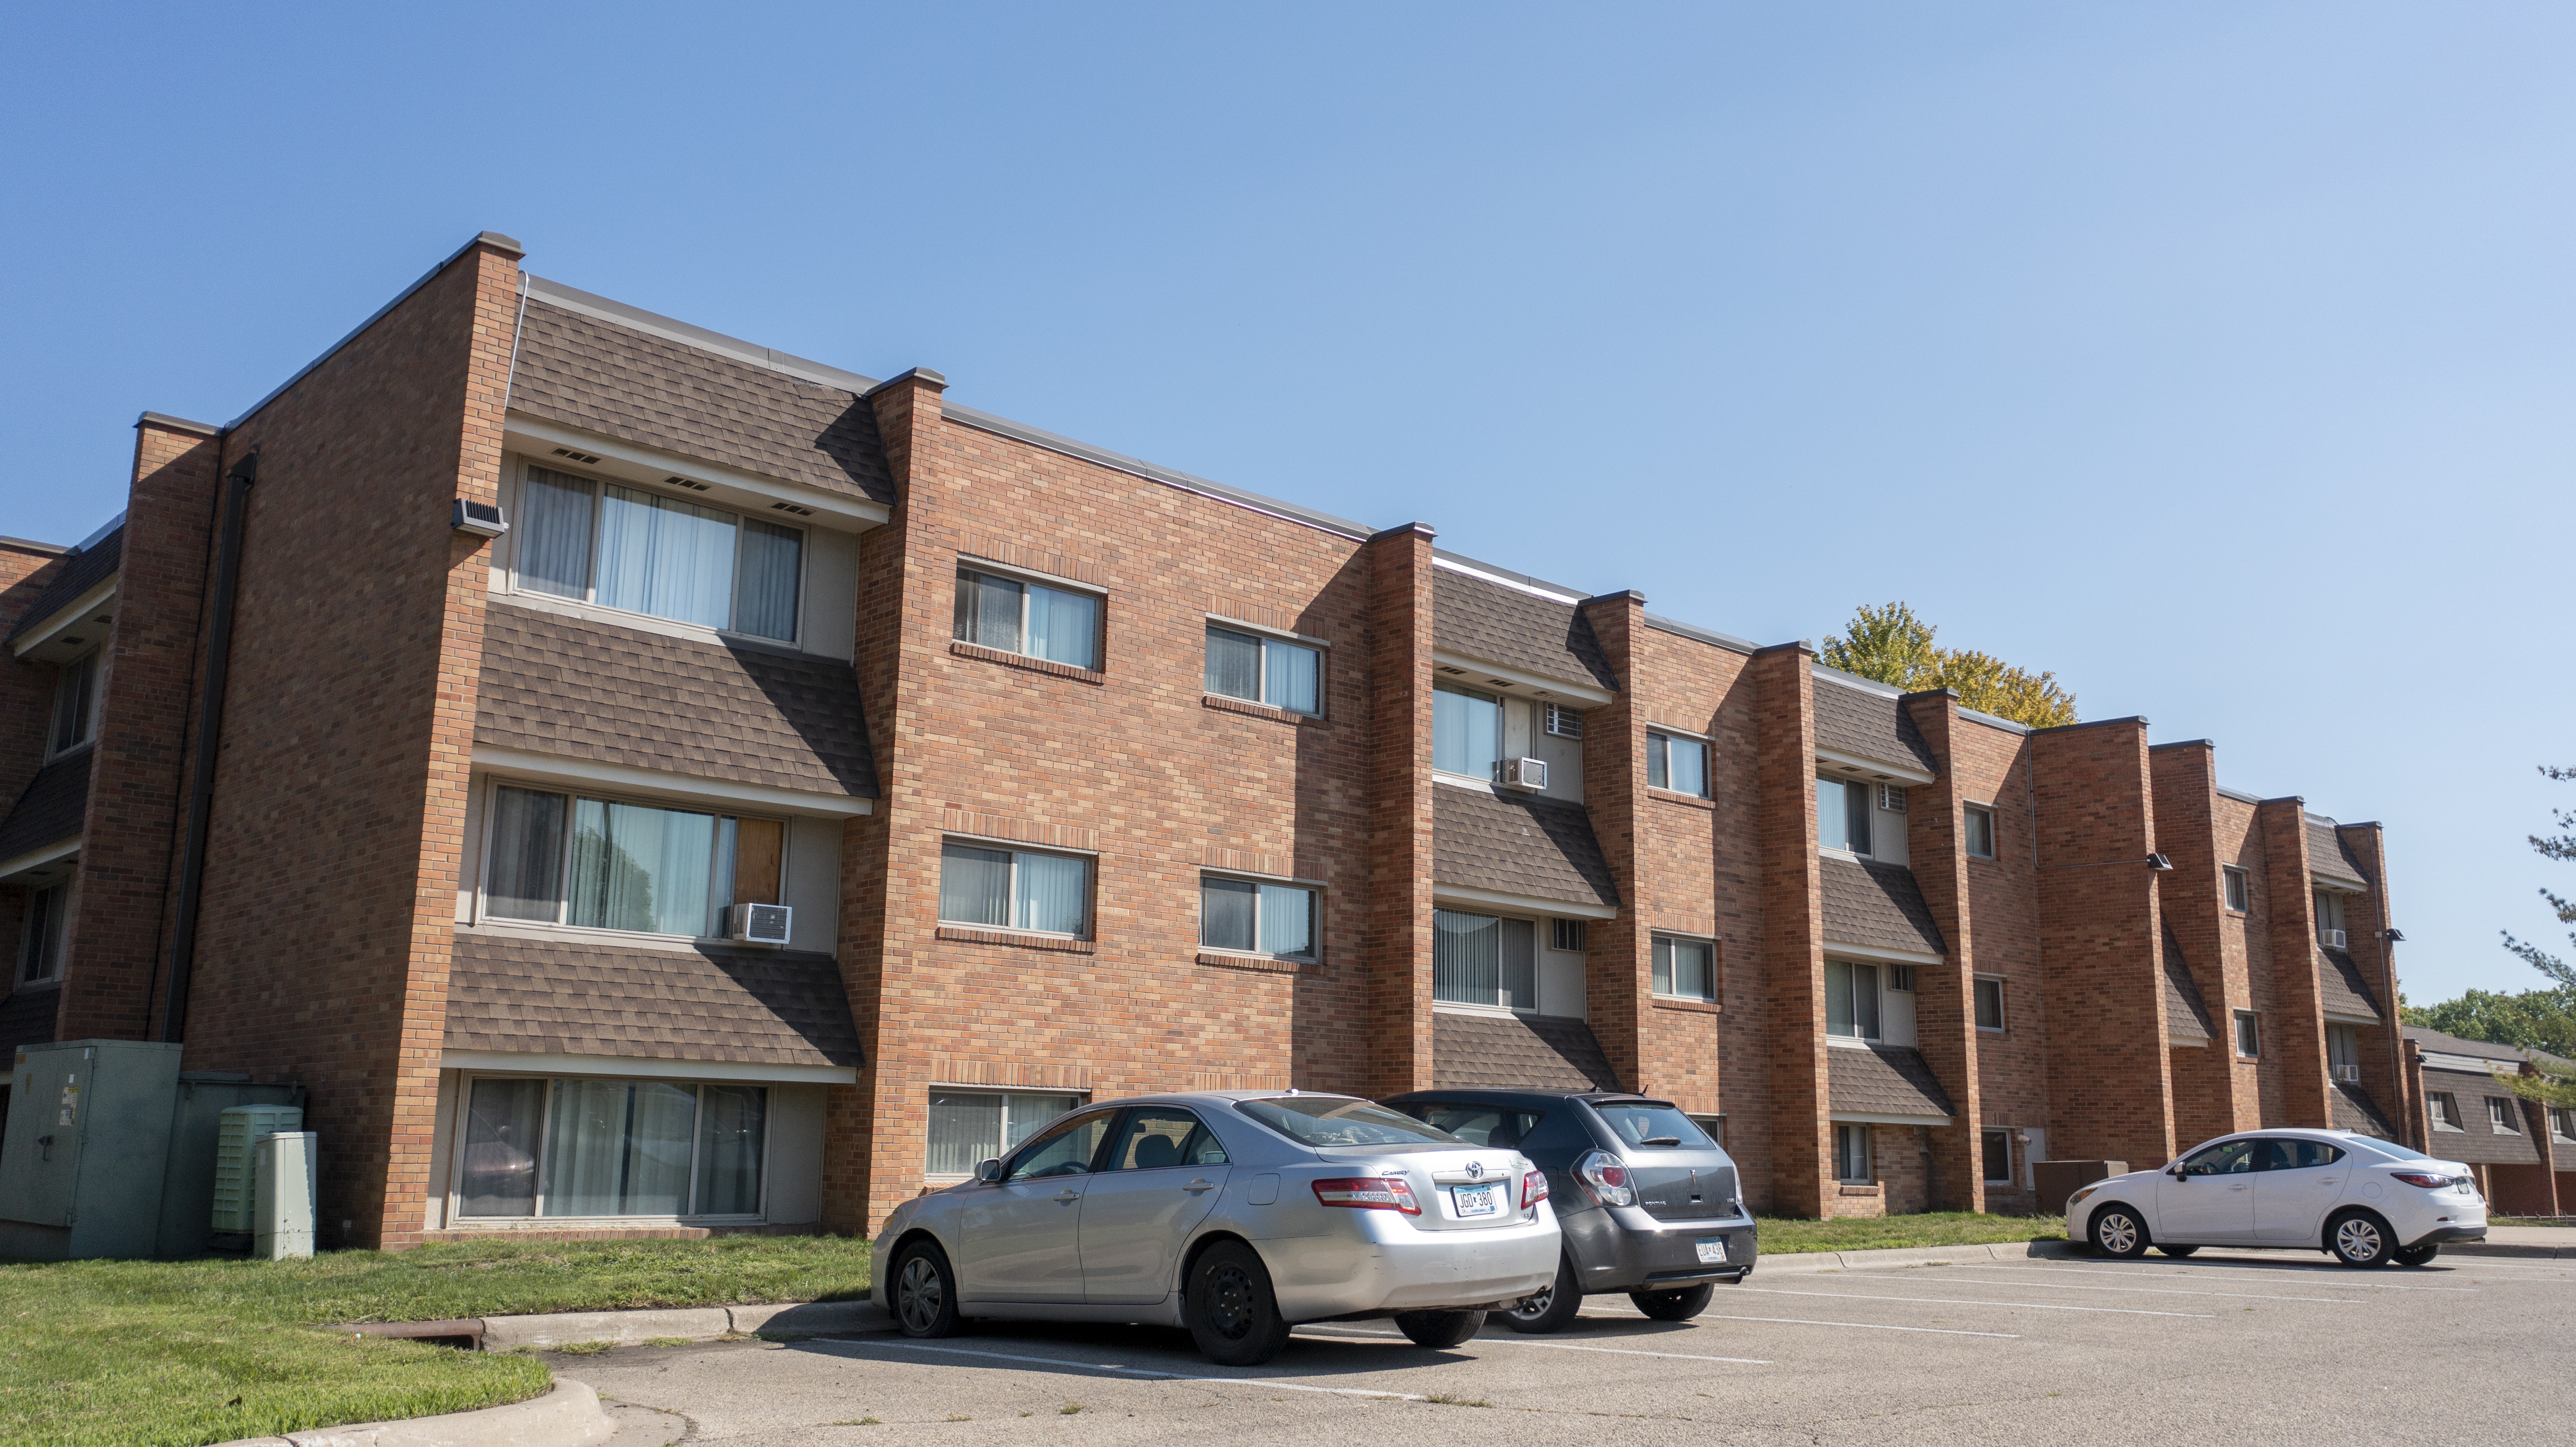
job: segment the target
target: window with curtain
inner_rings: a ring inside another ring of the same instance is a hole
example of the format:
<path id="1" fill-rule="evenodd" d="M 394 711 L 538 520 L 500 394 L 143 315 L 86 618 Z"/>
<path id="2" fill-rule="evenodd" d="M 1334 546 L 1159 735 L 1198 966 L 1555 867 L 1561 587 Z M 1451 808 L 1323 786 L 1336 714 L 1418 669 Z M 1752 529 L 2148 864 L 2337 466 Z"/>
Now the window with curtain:
<path id="1" fill-rule="evenodd" d="M 1715 955 L 1713 942 L 1657 936 L 1653 939 L 1652 982 L 1654 994 L 1685 999 L 1711 1001 L 1716 998 Z"/>
<path id="2" fill-rule="evenodd" d="M 1099 638 L 1102 600 L 1096 595 L 961 567 L 958 572 L 952 635 L 957 641 L 1091 670 L 1100 668 Z"/>
<path id="3" fill-rule="evenodd" d="M 96 723 L 96 700 L 100 652 L 93 650 L 77 659 L 59 666 L 51 725 L 48 736 L 48 754 L 59 754 L 91 741 Z"/>
<path id="4" fill-rule="evenodd" d="M 1701 741 L 1650 730 L 1648 737 L 1648 784 L 1652 787 L 1708 798 L 1707 745 Z"/>
<path id="5" fill-rule="evenodd" d="M 460 1129 L 456 1189 L 460 1217 L 756 1217 L 762 1213 L 767 1091 L 761 1086 L 573 1077 L 550 1079 L 470 1077 Z"/>
<path id="6" fill-rule="evenodd" d="M 1829 960 L 1826 965 L 1827 1031 L 1829 1035 L 1866 1040 L 1880 1039 L 1880 1018 L 1879 971 L 1874 965 Z"/>
<path id="7" fill-rule="evenodd" d="M 515 544 L 518 588 L 779 641 L 795 640 L 803 535 L 799 530 L 675 497 L 530 467 L 523 491 Z"/>
<path id="8" fill-rule="evenodd" d="M 1538 1005 L 1534 922 L 1437 908 L 1434 912 L 1434 1000 L 1535 1011 Z"/>
<path id="9" fill-rule="evenodd" d="M 1036 851 L 1000 849 L 952 840 L 943 846 L 939 919 L 947 923 L 1081 937 L 1086 932 L 1091 860 L 1085 857 Z"/>
<path id="10" fill-rule="evenodd" d="M 1317 891 L 1309 888 L 1214 875 L 1202 876 L 1202 946 L 1212 949 L 1263 953 L 1284 959 L 1310 961 L 1317 957 Z"/>
<path id="11" fill-rule="evenodd" d="M 490 797 L 491 826 L 484 877 L 483 914 L 488 918 L 693 937 L 722 937 L 733 905 L 780 902 L 785 834 L 784 821 L 707 813 L 496 783 Z"/>
<path id="12" fill-rule="evenodd" d="M 1996 857 L 1996 849 L 1993 810 L 1989 807 L 1971 804 L 1965 807 L 1964 818 L 1965 849 L 1970 856 L 1991 859 Z"/>
<path id="13" fill-rule="evenodd" d="M 1819 841 L 1823 848 L 1844 850 L 1864 857 L 1872 854 L 1869 788 L 1864 784 L 1821 777 L 1816 780 Z"/>
<path id="14" fill-rule="evenodd" d="M 1495 780 L 1502 753 L 1502 712 L 1500 698 L 1442 682 L 1434 686 L 1434 769 L 1490 782 Z"/>
<path id="15" fill-rule="evenodd" d="M 1205 687 L 1208 693 L 1262 703 L 1306 715 L 1321 714 L 1321 651 L 1317 648 L 1212 625 L 1207 629 Z"/>
<path id="16" fill-rule="evenodd" d="M 981 1161 L 1000 1157 L 1021 1144 L 1054 1119 L 1083 1105 L 1083 1097 L 1075 1094 L 1004 1091 L 972 1091 L 935 1088 L 930 1092 L 925 1175 L 956 1177 L 971 1176 Z"/>

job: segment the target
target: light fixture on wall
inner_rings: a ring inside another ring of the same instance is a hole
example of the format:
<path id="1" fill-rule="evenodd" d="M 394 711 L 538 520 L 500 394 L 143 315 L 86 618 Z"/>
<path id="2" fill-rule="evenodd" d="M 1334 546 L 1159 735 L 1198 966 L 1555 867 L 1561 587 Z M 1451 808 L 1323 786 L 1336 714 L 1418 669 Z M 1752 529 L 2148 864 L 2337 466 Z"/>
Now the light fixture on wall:
<path id="1" fill-rule="evenodd" d="M 2147 856 L 2145 861 L 2153 872 L 2169 872 L 2175 869 L 2169 858 L 2161 853 L 2152 853 Z"/>

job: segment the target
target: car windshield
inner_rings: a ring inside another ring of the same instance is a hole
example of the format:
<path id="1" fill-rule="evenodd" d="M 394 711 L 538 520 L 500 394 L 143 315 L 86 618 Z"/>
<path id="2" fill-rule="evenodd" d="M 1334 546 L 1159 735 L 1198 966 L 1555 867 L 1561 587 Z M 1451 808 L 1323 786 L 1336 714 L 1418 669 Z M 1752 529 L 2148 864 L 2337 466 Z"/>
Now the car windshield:
<path id="1" fill-rule="evenodd" d="M 1715 1150 L 1715 1145 L 1696 1123 L 1668 1102 L 1646 1102 L 1596 1104 L 1593 1108 L 1629 1148 Z"/>
<path id="2" fill-rule="evenodd" d="M 1472 1145 L 1518 1148 L 1543 1117 L 1543 1112 L 1472 1103 L 1406 1102 L 1390 1107 L 1433 1125 Z"/>
<path id="3" fill-rule="evenodd" d="M 1337 1096 L 1300 1096 L 1238 1101 L 1236 1109 L 1268 1127 L 1308 1146 L 1331 1147 L 1437 1144 L 1464 1144 L 1457 1136 L 1364 1100 Z"/>

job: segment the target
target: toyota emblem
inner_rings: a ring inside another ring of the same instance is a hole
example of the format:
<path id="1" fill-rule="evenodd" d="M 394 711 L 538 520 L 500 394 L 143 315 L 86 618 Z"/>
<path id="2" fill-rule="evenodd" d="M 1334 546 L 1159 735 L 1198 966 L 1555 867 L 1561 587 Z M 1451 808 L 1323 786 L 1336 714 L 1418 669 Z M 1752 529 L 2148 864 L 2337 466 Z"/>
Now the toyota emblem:
<path id="1" fill-rule="evenodd" d="M 1466 1172 L 1470 1179 L 1480 1179 L 1484 1173 L 1484 1167 L 1481 1162 L 1471 1161 L 1466 1165 Z"/>

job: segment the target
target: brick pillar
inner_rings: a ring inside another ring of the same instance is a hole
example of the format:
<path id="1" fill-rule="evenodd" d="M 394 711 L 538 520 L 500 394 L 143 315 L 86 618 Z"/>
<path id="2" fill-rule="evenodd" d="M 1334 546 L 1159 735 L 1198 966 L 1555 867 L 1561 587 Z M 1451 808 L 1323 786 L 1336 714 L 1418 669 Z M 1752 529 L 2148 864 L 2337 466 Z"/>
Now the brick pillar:
<path id="1" fill-rule="evenodd" d="M 2052 1110 L 2050 1151 L 2060 1159 L 2111 1158 L 2138 1164 L 2167 1162 L 2176 1151 L 2168 1042 L 2162 985 L 2156 876 L 2145 861 L 2156 845 L 2144 718 L 2133 717 L 2038 731 L 2030 735 L 2039 854 L 2040 934 L 2049 1028 L 2048 1075 Z"/>
<path id="2" fill-rule="evenodd" d="M 195 682 L 196 644 L 218 487 L 219 429 L 147 412 L 136 425 L 136 450 L 122 543 L 113 626 L 101 654 L 105 664 L 76 897 L 55 1038 L 155 1039 L 158 1022 L 152 1011 L 162 947 L 161 924 L 176 853 L 174 842 L 181 801 L 180 767 Z"/>
<path id="3" fill-rule="evenodd" d="M 1824 1037 L 1824 997 L 1820 874 L 1814 776 L 1813 653 L 1803 644 L 1784 644 L 1756 651 L 1747 671 L 1753 685 L 1756 715 L 1758 852 L 1763 908 L 1761 943 L 1772 1107 L 1770 1133 L 1774 1214 L 1821 1218 L 1831 1197 L 1830 1088 Z"/>
<path id="4" fill-rule="evenodd" d="M 1947 1091 L 1958 1113 L 1948 1128 L 1929 1131 L 1928 1209 L 1985 1211 L 1980 1128 L 1982 1120 L 1973 996 L 1975 934 L 1963 826 L 1967 795 L 1951 757 L 1960 701 L 1952 690 L 1907 694 L 1900 704 L 1913 718 L 1939 766 L 1936 783 L 1910 789 L 1907 815 L 1908 851 L 1913 873 L 1951 953 L 1944 965 L 1916 967 L 1917 1044 L 1929 1068 Z"/>
<path id="5" fill-rule="evenodd" d="M 1647 796 L 1643 711 L 1636 706 L 1634 687 L 1623 687 L 1611 705 L 1589 708 L 1584 715 L 1583 778 L 1585 805 L 1621 902 L 1617 920 L 1592 922 L 1586 933 L 1586 979 L 1588 1020 L 1619 1081 L 1629 1089 L 1655 1089 L 1643 1076 L 1640 1034 L 1652 994 L 1651 939 L 1638 872 L 1638 814 Z M 1580 606 L 1602 646 L 1615 678 L 1625 683 L 1634 678 L 1632 660 L 1644 618 L 1645 597 L 1628 590 L 1589 599 Z"/>
<path id="6" fill-rule="evenodd" d="M 1432 985 L 1433 807 L 1432 803 L 1433 529 L 1418 521 L 1373 535 L 1364 548 L 1370 583 L 1369 691 L 1371 696 L 1368 843 L 1370 896 L 1364 903 L 1365 1033 L 1376 1094 L 1429 1088 L 1433 1082 L 1431 999 Z"/>
<path id="7" fill-rule="evenodd" d="M 2177 1141 L 2185 1145 L 2236 1130 L 2241 1110 L 2253 1104 L 2239 1099 L 2239 1073 L 2233 1068 L 2223 930 L 2225 886 L 2215 824 L 2216 777 L 2214 747 L 2207 739 L 2157 746 L 2149 750 L 2156 842 L 2175 867 L 2157 888 L 2163 934 L 2179 946 L 2183 963 L 2210 1014 L 2214 1037 L 2205 1049 L 2178 1048 L 2171 1053 Z"/>
<path id="8" fill-rule="evenodd" d="M 2404 1108 L 2404 1082 L 2400 1049 L 2399 986 L 2394 966 L 2394 942 L 2390 939 L 2391 909 L 2382 826 L 2374 821 L 2338 826 L 2337 833 L 2371 887 L 2367 894 L 2346 899 L 2347 948 L 2381 1009 L 2382 1025 L 2360 1029 L 2362 1087 L 2376 1104 L 2395 1119 Z"/>
<path id="9" fill-rule="evenodd" d="M 2311 860 L 2308 853 L 2303 798 L 2291 797 L 2265 801 L 2257 807 L 2257 826 L 2264 839 L 2265 877 L 2271 903 L 2265 926 L 2272 964 L 2272 1012 L 2261 1023 L 2265 1068 L 2280 1085 L 2278 1117 L 2263 1120 L 2265 1126 L 2328 1128 L 2332 1124 L 2319 971 L 2324 965 L 2316 941 Z"/>

